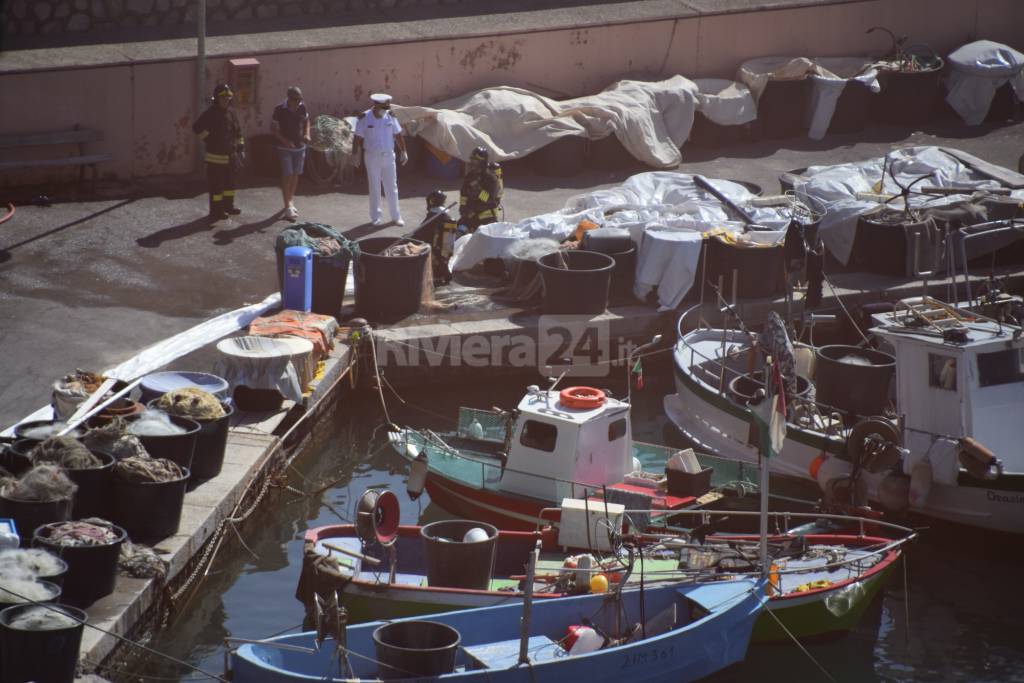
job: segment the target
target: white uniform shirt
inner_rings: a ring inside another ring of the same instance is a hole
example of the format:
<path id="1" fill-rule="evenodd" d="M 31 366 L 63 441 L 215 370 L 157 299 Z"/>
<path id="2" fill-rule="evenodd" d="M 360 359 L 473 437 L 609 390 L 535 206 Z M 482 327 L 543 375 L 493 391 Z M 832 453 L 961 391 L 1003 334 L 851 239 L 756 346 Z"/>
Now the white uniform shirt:
<path id="1" fill-rule="evenodd" d="M 390 112 L 385 112 L 380 119 L 375 116 L 372 109 L 368 109 L 362 116 L 358 118 L 355 130 L 355 135 L 364 138 L 364 147 L 368 152 L 385 151 L 393 151 L 395 145 L 394 136 L 401 133 L 401 125 Z"/>

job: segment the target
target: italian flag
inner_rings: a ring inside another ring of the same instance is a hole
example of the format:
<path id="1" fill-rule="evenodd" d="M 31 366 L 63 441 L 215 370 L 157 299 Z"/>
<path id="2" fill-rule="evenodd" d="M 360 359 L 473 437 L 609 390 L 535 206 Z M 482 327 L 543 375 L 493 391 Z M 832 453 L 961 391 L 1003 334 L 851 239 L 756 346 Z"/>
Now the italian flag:
<path id="1" fill-rule="evenodd" d="M 759 404 L 751 406 L 752 425 L 757 431 L 757 443 L 762 457 L 769 458 L 777 455 L 781 452 L 786 434 L 786 403 L 781 375 L 776 364 L 771 364 L 767 370 L 766 374 L 769 378 L 767 389 L 767 396 Z"/>

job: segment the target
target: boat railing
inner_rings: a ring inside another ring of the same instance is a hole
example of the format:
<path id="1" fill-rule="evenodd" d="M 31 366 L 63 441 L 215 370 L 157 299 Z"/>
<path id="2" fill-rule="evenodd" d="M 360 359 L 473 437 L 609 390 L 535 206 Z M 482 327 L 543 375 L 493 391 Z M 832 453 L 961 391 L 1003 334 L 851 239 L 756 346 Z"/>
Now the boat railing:
<path id="1" fill-rule="evenodd" d="M 857 562 L 863 562 L 869 558 L 890 553 L 905 544 L 917 538 L 918 533 L 913 529 L 885 521 L 847 515 L 824 513 L 767 512 L 769 519 L 782 520 L 784 531 L 773 534 L 779 536 L 791 535 L 791 522 L 795 519 L 813 521 L 830 520 L 856 524 L 858 528 L 857 538 L 877 538 L 867 533 L 865 526 L 869 525 L 900 535 L 896 538 L 886 538 L 884 544 L 859 553 L 856 557 L 816 566 L 816 569 L 847 566 Z M 623 516 L 638 515 L 673 517 L 683 515 L 696 516 L 701 524 L 706 524 L 716 517 L 760 517 L 760 511 L 732 510 L 661 510 L 644 509 L 640 510 L 623 510 Z M 657 526 L 634 536 L 657 543 L 676 539 L 657 532 Z M 560 508 L 544 508 L 537 517 L 537 530 L 560 513 Z M 777 573 L 808 573 L 809 568 L 780 569 Z M 703 544 L 675 544 L 679 547 L 691 547 L 697 549 L 709 549 Z M 723 541 L 735 540 L 734 536 L 725 535 Z M 667 570 L 663 573 L 678 574 L 678 570 Z M 600 505 L 596 504 L 594 509 L 600 513 Z"/>

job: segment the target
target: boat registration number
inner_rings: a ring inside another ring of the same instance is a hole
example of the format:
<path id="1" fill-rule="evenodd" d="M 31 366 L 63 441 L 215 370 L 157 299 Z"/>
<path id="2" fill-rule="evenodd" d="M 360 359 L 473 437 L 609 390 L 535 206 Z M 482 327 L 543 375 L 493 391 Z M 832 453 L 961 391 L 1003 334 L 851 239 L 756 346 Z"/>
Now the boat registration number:
<path id="1" fill-rule="evenodd" d="M 624 669 L 642 665 L 657 663 L 671 658 L 674 654 L 674 646 L 662 648 L 647 648 L 623 654 L 620 668 Z"/>

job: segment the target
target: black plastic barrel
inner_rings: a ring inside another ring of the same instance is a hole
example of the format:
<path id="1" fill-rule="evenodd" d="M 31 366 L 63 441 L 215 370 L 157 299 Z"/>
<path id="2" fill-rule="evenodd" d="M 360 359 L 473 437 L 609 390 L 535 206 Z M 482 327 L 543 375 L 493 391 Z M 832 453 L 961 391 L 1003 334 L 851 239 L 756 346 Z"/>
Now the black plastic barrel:
<path id="1" fill-rule="evenodd" d="M 750 126 L 746 124 L 740 125 L 721 125 L 710 120 L 702 112 L 696 111 L 694 117 L 694 121 L 687 144 L 691 144 L 701 147 L 723 147 L 738 144 L 748 137 Z"/>
<path id="2" fill-rule="evenodd" d="M 0 446 L 0 466 L 8 472 L 16 476 L 20 476 L 32 467 L 32 463 L 27 453 L 39 442 L 27 439 L 19 439 L 6 447 Z"/>
<path id="3" fill-rule="evenodd" d="M 112 500 L 110 520 L 124 529 L 133 540 L 148 539 L 160 539 L 175 534 L 179 527 L 190 470 L 186 467 L 181 478 L 166 482 L 127 482 L 115 476 L 112 479 Z"/>
<path id="4" fill-rule="evenodd" d="M 810 82 L 807 78 L 799 80 L 769 80 L 757 103 L 758 116 L 755 124 L 762 139 L 774 139 L 794 137 L 805 133 L 807 129 L 807 115 L 810 97 Z"/>
<path id="5" fill-rule="evenodd" d="M 31 541 L 34 530 L 43 525 L 53 522 L 65 521 L 71 518 L 72 498 L 64 498 L 54 501 L 41 502 L 17 500 L 0 495 L 0 518 L 9 518 L 13 520 L 21 541 L 21 547 L 28 547 Z"/>
<path id="6" fill-rule="evenodd" d="M 791 180 L 791 176 L 797 176 L 804 175 L 807 170 L 806 166 L 785 172 L 779 175 L 780 192 L 783 194 L 795 190 L 794 186 Z"/>
<path id="7" fill-rule="evenodd" d="M 386 256 L 381 253 L 393 245 L 412 243 L 422 245 L 420 241 L 406 238 L 384 237 L 371 237 L 358 240 L 360 252 L 356 264 L 355 288 L 356 310 L 358 315 L 373 321 L 394 321 L 416 313 L 419 309 L 423 293 L 424 274 L 430 257 L 429 248 L 414 256 Z"/>
<path id="8" fill-rule="evenodd" d="M 827 132 L 841 134 L 846 133 L 859 132 L 863 130 L 869 117 L 872 98 L 875 95 L 868 86 L 859 81 L 851 79 L 847 81 L 838 99 Z"/>
<path id="9" fill-rule="evenodd" d="M 889 386 L 895 374 L 895 357 L 877 350 L 841 345 L 818 347 L 815 376 L 816 382 L 816 402 L 840 410 L 844 415 L 844 420 L 849 426 L 857 421 L 859 416 L 869 416 L 881 414 L 889 402 Z"/>
<path id="10" fill-rule="evenodd" d="M 379 627 L 373 633 L 376 659 L 379 663 L 378 674 L 382 679 L 393 679 L 440 676 L 454 671 L 457 651 L 462 640 L 458 631 L 449 625 L 433 621 L 419 620 L 392 622 Z"/>
<path id="11" fill-rule="evenodd" d="M 197 436 L 191 466 L 191 479 L 195 481 L 209 479 L 218 475 L 222 467 L 226 448 L 231 416 L 235 413 L 232 403 L 222 401 L 220 404 L 224 412 L 222 417 L 209 420 L 194 419 L 200 426 L 200 430 Z M 150 404 L 150 408 L 156 408 L 155 403 Z"/>
<path id="12" fill-rule="evenodd" d="M 588 140 L 580 136 L 571 135 L 561 137 L 531 153 L 527 158 L 533 170 L 539 174 L 550 177 L 568 177 L 576 175 L 584 169 L 586 162 Z"/>
<path id="13" fill-rule="evenodd" d="M 602 314 L 606 309 L 611 278 L 616 262 L 610 255 L 580 250 L 570 250 L 545 255 L 538 259 L 538 266 L 544 282 L 543 311 L 550 314 Z M 559 267 L 563 260 L 567 268 Z"/>
<path id="14" fill-rule="evenodd" d="M 912 265 L 908 260 L 908 252 L 907 235 L 917 231 L 928 230 L 927 224 L 922 222 L 900 222 L 878 221 L 861 215 L 856 225 L 854 242 L 850 258 L 850 264 L 855 270 L 899 277 L 911 276 L 909 269 Z"/>
<path id="15" fill-rule="evenodd" d="M 615 262 L 611 280 L 610 289 L 617 297 L 624 297 L 632 294 L 634 287 L 636 267 L 636 249 L 633 245 L 622 251 L 609 254 Z"/>
<path id="16" fill-rule="evenodd" d="M 757 391 L 764 388 L 764 371 L 757 371 L 753 373 L 736 376 L 729 383 L 729 393 L 743 403 L 748 403 L 753 399 Z M 802 376 L 797 376 L 797 397 L 805 397 L 810 392 L 812 385 L 808 379 Z M 787 395 L 787 399 L 792 398 Z"/>
<path id="17" fill-rule="evenodd" d="M 350 265 L 350 258 L 347 252 L 330 256 L 322 256 L 314 251 L 312 259 L 312 287 L 311 312 L 316 314 L 338 316 L 344 296 L 345 287 Z M 278 252 L 276 256 L 277 260 L 277 271 L 279 290 L 284 293 L 283 265 L 284 253 Z"/>
<path id="18" fill-rule="evenodd" d="M 873 118 L 879 122 L 896 125 L 911 125 L 927 123 L 938 109 L 941 99 L 940 76 L 942 67 L 928 71 L 902 72 L 881 69 L 879 76 L 881 90 L 871 101 Z"/>
<path id="19" fill-rule="evenodd" d="M 775 295 L 782 292 L 784 285 L 785 250 L 782 244 L 765 247 L 739 246 L 727 243 L 715 237 L 711 237 L 706 240 L 705 256 L 706 260 L 706 270 L 704 275 L 709 281 L 717 286 L 720 276 L 722 281 L 722 295 L 728 299 L 732 298 L 733 271 L 737 271 L 737 298 L 761 298 Z"/>
<path id="20" fill-rule="evenodd" d="M 185 429 L 185 433 L 160 436 L 147 436 L 139 435 L 138 437 L 149 455 L 155 459 L 168 459 L 183 467 L 191 468 L 191 466 L 200 429 L 199 423 L 191 419 L 175 416 L 169 416 L 171 423 Z M 127 419 L 131 432 L 131 424 L 137 420 L 138 416 L 133 416 Z"/>
<path id="21" fill-rule="evenodd" d="M 101 467 L 77 469 L 64 468 L 66 474 L 78 487 L 73 499 L 72 512 L 72 518 L 79 519 L 90 517 L 106 518 L 109 502 L 109 485 L 111 472 L 115 459 L 113 455 L 104 451 L 90 449 L 91 453 L 102 461 Z"/>
<path id="22" fill-rule="evenodd" d="M 490 524 L 464 520 L 441 520 L 421 527 L 427 565 L 427 580 L 428 586 L 488 590 L 492 576 L 496 552 L 498 529 Z M 487 540 L 472 542 L 463 542 L 466 533 L 475 528 L 483 529 L 487 534 Z"/>
<path id="23" fill-rule="evenodd" d="M 126 537 L 126 532 L 122 528 L 115 526 L 114 530 L 117 534 L 116 540 L 108 544 L 71 546 L 53 542 L 50 537 L 55 524 L 49 524 L 35 530 L 33 545 L 44 549 L 62 558 L 69 565 L 63 581 L 62 601 L 78 607 L 87 607 L 100 598 L 112 593 L 115 587 L 118 571 L 118 562 L 121 546 Z"/>
<path id="24" fill-rule="evenodd" d="M 71 683 L 75 678 L 83 627 L 89 616 L 82 610 L 71 606 L 55 605 L 49 607 L 58 610 L 75 620 L 75 624 L 64 628 L 44 630 L 30 630 L 11 627 L 11 623 L 26 611 L 41 608 L 35 605 L 15 605 L 0 611 L 0 652 L 5 653 L 0 662 L 0 680 L 9 683 L 22 683 L 28 681 L 39 683 Z"/>
<path id="25" fill-rule="evenodd" d="M 52 427 L 57 424 L 62 429 L 64 425 L 63 421 L 45 420 L 38 420 L 34 421 L 24 422 L 14 426 L 14 434 L 17 439 L 27 439 L 38 442 L 45 440 L 45 438 L 38 438 L 29 436 L 28 433 L 35 428 L 42 427 Z M 67 435 L 77 438 L 83 435 L 85 431 L 82 427 L 74 427 Z M 55 436 L 59 429 L 53 432 Z"/>

